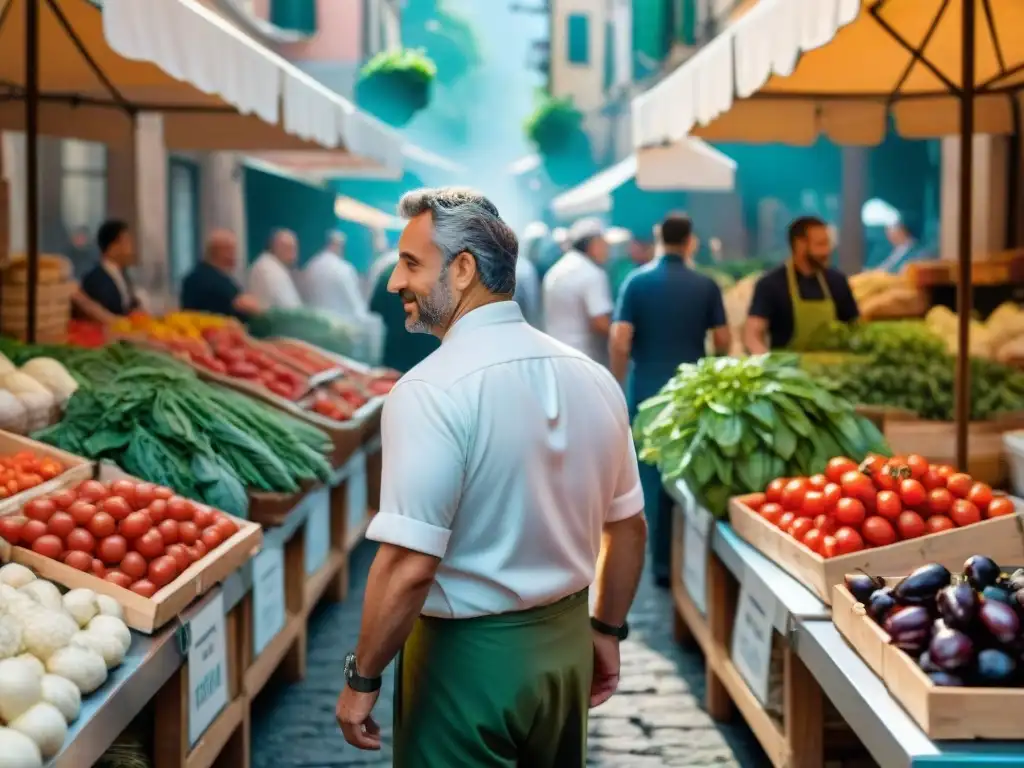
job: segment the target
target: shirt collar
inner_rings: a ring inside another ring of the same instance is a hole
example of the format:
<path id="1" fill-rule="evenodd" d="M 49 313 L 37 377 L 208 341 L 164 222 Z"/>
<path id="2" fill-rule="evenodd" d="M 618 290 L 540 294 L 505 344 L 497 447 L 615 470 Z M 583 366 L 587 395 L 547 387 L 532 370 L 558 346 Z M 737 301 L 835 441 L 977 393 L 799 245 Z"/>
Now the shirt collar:
<path id="1" fill-rule="evenodd" d="M 457 336 L 479 328 L 494 325 L 521 322 L 525 322 L 520 306 L 514 300 L 503 300 L 476 308 L 459 319 L 448 331 L 441 342 L 445 344 Z"/>

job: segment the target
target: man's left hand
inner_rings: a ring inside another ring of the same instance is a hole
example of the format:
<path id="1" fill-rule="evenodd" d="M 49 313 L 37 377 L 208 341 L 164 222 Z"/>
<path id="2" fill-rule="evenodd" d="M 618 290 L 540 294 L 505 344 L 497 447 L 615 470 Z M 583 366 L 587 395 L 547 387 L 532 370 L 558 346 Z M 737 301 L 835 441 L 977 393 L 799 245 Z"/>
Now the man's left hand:
<path id="1" fill-rule="evenodd" d="M 369 693 L 361 693 L 346 685 L 339 696 L 336 708 L 336 718 L 347 742 L 361 750 L 380 750 L 381 746 L 380 728 L 370 714 L 379 696 L 379 690 Z"/>

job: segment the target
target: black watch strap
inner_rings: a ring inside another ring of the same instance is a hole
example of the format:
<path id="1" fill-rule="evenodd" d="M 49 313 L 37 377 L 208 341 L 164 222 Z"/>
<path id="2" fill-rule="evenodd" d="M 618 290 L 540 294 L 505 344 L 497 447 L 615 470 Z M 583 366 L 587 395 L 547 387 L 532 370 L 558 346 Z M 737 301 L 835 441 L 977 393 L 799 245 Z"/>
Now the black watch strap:
<path id="1" fill-rule="evenodd" d="M 369 678 L 360 676 L 357 671 L 356 662 L 356 657 L 354 653 L 350 653 L 345 657 L 344 670 L 344 675 L 347 685 L 357 692 L 364 693 L 371 693 L 380 689 L 382 684 L 382 677 Z"/>
<path id="2" fill-rule="evenodd" d="M 597 618 L 591 617 L 590 621 L 592 627 L 596 632 L 616 638 L 620 640 L 624 640 L 628 637 L 629 629 L 628 622 L 624 622 L 622 626 L 618 627 L 613 626 L 601 621 Z"/>

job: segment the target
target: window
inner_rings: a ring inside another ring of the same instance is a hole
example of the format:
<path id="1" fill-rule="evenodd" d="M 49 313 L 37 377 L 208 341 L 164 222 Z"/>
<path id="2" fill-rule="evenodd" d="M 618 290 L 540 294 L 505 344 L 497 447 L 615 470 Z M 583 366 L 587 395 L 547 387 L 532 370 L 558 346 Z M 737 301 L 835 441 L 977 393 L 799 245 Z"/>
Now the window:
<path id="1" fill-rule="evenodd" d="M 607 92 L 615 83 L 615 53 L 616 49 L 615 40 L 615 28 L 613 22 L 609 21 L 605 24 L 603 63 L 603 89 Z"/>
<path id="2" fill-rule="evenodd" d="M 589 45 L 589 17 L 584 14 L 570 14 L 567 21 L 568 42 L 567 49 L 568 63 L 585 65 L 589 63 Z"/>
<path id="3" fill-rule="evenodd" d="M 180 158 L 170 158 L 168 166 L 168 221 L 169 243 L 169 266 L 172 285 L 177 287 L 199 261 L 199 172 L 196 164 Z"/>
<path id="4" fill-rule="evenodd" d="M 317 0 L 271 0 L 270 7 L 269 21 L 277 27 L 307 34 L 314 34 L 317 30 Z"/>
<path id="5" fill-rule="evenodd" d="M 74 140 L 61 141 L 61 212 L 65 229 L 70 232 L 84 227 L 93 233 L 106 216 L 107 183 L 106 178 L 107 167 L 106 148 L 103 144 Z"/>

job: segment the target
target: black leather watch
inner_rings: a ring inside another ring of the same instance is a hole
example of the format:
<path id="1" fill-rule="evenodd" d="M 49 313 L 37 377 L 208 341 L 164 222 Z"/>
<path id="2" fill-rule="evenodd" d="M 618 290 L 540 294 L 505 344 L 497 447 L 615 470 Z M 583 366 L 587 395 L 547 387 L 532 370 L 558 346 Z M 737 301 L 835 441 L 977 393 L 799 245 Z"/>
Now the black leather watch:
<path id="1" fill-rule="evenodd" d="M 357 671 L 355 653 L 349 653 L 346 657 L 344 663 L 344 677 L 347 685 L 357 692 L 364 693 L 369 693 L 374 692 L 380 689 L 382 684 L 382 679 L 380 676 L 373 678 L 369 678 L 360 676 Z"/>
<path id="2" fill-rule="evenodd" d="M 590 620 L 592 627 L 596 632 L 616 638 L 621 641 L 627 639 L 629 632 L 629 627 L 628 622 L 624 622 L 622 626 L 616 627 L 603 622 L 592 616 Z"/>

